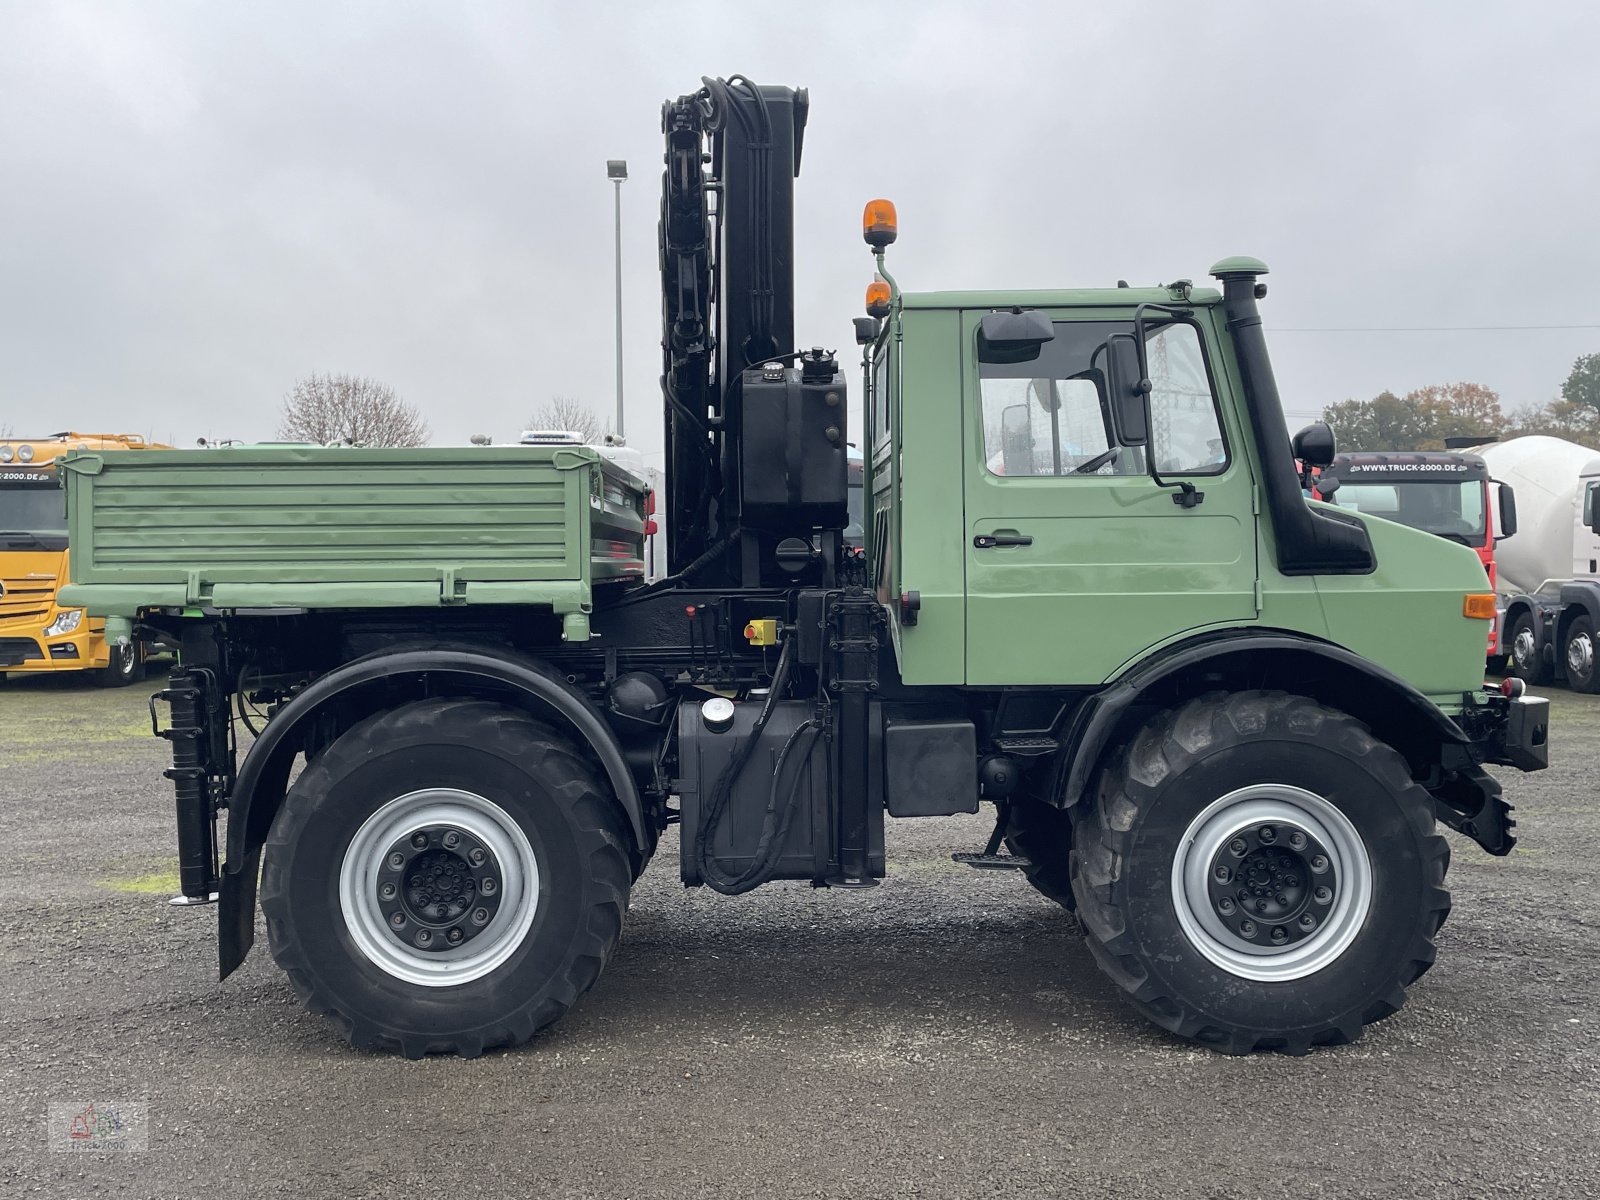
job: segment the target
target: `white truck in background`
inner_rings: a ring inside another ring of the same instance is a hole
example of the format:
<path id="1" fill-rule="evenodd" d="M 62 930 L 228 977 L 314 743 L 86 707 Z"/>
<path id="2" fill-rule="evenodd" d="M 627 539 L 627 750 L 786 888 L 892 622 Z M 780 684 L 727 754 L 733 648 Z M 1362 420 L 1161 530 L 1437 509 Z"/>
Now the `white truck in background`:
<path id="1" fill-rule="evenodd" d="M 1497 549 L 1497 588 L 1505 599 L 1502 647 L 1507 655 L 1507 670 L 1530 684 L 1562 682 L 1577 692 L 1600 693 L 1600 672 L 1597 668 L 1597 632 L 1600 628 L 1600 451 L 1554 437 L 1530 435 L 1478 449 L 1491 474 L 1516 489 L 1520 532 Z"/>

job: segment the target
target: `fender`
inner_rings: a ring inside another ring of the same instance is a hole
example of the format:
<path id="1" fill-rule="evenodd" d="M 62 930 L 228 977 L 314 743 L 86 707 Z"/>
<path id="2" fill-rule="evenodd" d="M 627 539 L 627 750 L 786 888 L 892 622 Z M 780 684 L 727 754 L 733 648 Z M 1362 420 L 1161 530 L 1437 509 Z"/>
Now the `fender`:
<path id="1" fill-rule="evenodd" d="M 1096 768 L 1134 705 L 1191 675 L 1218 673 L 1245 677 L 1254 686 L 1276 686 L 1294 692 L 1296 680 L 1317 679 L 1318 692 L 1301 691 L 1330 701 L 1380 732 L 1411 758 L 1427 757 L 1421 752 L 1441 744 L 1467 744 L 1471 740 L 1462 728 L 1405 680 L 1343 647 L 1289 631 L 1223 630 L 1176 643 L 1138 662 L 1109 686 L 1087 699 L 1072 717 L 1058 762 L 1051 803 L 1069 809 L 1080 803 Z M 1185 695 L 1207 687 L 1198 679 Z"/>
<path id="2" fill-rule="evenodd" d="M 648 847 L 642 801 L 616 735 L 586 695 L 538 660 L 507 650 L 434 643 L 383 651 L 351 661 L 317 679 L 276 713 L 247 755 L 229 799 L 225 859 L 219 891 L 219 968 L 223 979 L 243 962 L 253 942 L 256 886 L 261 849 L 286 792 L 289 773 L 311 723 L 333 703 L 354 699 L 360 690 L 400 679 L 462 685 L 527 701 L 563 719 L 597 757 L 629 821 L 636 846 Z"/>

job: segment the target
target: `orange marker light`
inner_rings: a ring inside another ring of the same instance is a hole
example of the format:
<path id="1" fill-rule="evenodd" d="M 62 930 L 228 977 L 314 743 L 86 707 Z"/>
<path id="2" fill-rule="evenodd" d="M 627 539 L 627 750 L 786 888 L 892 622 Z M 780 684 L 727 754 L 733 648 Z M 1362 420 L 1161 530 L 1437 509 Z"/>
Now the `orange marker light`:
<path id="1" fill-rule="evenodd" d="M 1465 594 L 1463 606 L 1463 615 L 1468 618 L 1493 620 L 1496 615 L 1496 596 L 1492 593 Z"/>
<path id="2" fill-rule="evenodd" d="M 891 310 L 891 290 L 889 284 L 882 280 L 876 280 L 868 285 L 865 296 L 866 310 L 869 316 L 880 319 L 888 316 Z"/>
<path id="3" fill-rule="evenodd" d="M 873 199 L 866 204 L 863 218 L 864 238 L 867 243 L 876 249 L 881 249 L 893 243 L 897 236 L 897 216 L 894 204 L 886 199 Z"/>

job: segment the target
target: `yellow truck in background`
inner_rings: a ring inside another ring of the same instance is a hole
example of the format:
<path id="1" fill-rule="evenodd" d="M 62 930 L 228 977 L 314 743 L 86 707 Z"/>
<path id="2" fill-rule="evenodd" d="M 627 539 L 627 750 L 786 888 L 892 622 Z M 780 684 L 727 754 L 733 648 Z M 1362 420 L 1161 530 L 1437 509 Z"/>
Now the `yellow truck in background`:
<path id="1" fill-rule="evenodd" d="M 0 679 L 10 673 L 88 671 L 99 686 L 125 686 L 143 678 L 146 648 L 128 635 L 107 639 L 105 619 L 88 617 L 83 610 L 57 604 L 58 589 L 69 581 L 69 548 L 64 494 L 57 477 L 57 460 L 71 450 L 167 449 L 136 435 L 65 432 L 34 439 L 0 438 Z"/>

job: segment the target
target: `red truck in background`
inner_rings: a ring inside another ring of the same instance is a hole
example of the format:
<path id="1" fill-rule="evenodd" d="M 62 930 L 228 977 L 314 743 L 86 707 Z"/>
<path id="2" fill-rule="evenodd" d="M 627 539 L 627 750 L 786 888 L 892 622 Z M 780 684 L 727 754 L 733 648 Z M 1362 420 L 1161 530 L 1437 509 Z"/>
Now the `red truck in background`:
<path id="1" fill-rule="evenodd" d="M 1470 546 L 1483 564 L 1491 589 L 1496 585 L 1495 545 L 1516 532 L 1515 496 L 1511 487 L 1492 479 L 1483 458 L 1468 452 L 1353 452 L 1340 454 L 1311 481 L 1313 498 L 1392 521 Z M 1500 645 L 1502 609 L 1490 631 L 1486 657 L 1489 668 L 1502 670 L 1505 657 Z"/>

